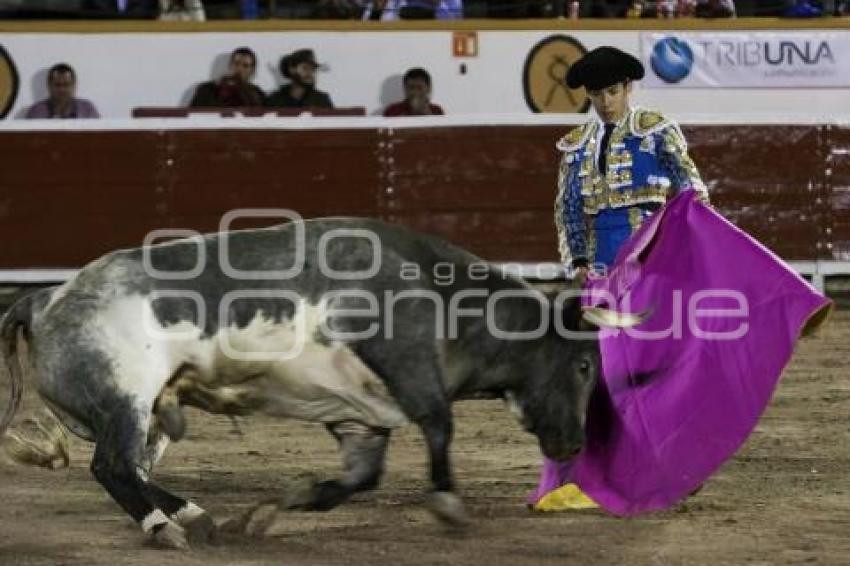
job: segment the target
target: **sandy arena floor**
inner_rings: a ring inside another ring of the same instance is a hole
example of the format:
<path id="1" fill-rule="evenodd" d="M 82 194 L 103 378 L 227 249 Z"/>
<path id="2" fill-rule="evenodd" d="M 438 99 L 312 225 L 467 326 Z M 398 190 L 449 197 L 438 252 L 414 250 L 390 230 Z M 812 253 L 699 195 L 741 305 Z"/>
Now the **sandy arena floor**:
<path id="1" fill-rule="evenodd" d="M 245 564 L 342 565 L 471 564 L 493 566 L 527 564 L 775 564 L 798 563 L 850 564 L 850 311 L 837 312 L 819 337 L 802 342 L 765 417 L 745 447 L 695 497 L 667 512 L 625 520 L 596 511 L 542 516 L 526 510 L 523 498 L 535 483 L 539 458 L 533 438 L 522 432 L 500 403 L 476 401 L 456 405 L 456 437 L 453 453 L 458 485 L 476 523 L 465 535 L 448 532 L 434 521 L 421 505 L 427 484 L 425 452 L 418 431 L 411 427 L 396 435 L 391 444 L 388 473 L 381 489 L 326 514 L 282 513 L 265 539 L 227 538 L 219 546 L 198 548 L 188 553 L 156 550 L 145 546 L 141 532 L 93 480 L 88 469 L 92 446 L 73 439 L 71 469 L 56 471 L 19 467 L 0 460 L 0 564 L 204 565 Z M 171 448 L 156 473 L 160 483 L 206 507 L 219 520 L 238 514 L 260 499 L 271 497 L 312 473 L 324 478 L 334 475 L 338 465 L 335 444 L 321 426 L 260 418 L 242 421 L 243 436 L 233 433 L 229 420 L 191 411 L 189 438 Z M 39 406 L 31 389 L 20 417 Z M 0 397 L 5 399 L 5 375 Z"/>

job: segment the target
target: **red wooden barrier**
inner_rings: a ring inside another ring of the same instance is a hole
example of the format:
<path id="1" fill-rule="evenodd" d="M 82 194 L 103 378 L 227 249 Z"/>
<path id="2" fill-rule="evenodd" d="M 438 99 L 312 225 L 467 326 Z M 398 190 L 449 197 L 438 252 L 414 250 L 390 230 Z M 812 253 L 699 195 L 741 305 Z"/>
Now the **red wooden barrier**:
<path id="1" fill-rule="evenodd" d="M 553 145 L 565 129 L 549 126 L 446 127 L 402 129 L 262 130 L 225 129 L 216 130 L 0 132 L 0 153 L 4 160 L 0 194 L 0 268 L 77 267 L 111 249 L 139 245 L 149 230 L 166 227 L 215 230 L 222 215 L 231 209 L 254 207 L 289 208 L 304 216 L 349 215 L 377 216 L 443 236 L 489 259 L 507 261 L 556 261 L 552 208 L 558 155 Z M 685 128 L 693 155 L 711 189 L 714 205 L 725 215 L 787 259 L 850 259 L 850 130 L 829 126 L 695 126 Z"/>

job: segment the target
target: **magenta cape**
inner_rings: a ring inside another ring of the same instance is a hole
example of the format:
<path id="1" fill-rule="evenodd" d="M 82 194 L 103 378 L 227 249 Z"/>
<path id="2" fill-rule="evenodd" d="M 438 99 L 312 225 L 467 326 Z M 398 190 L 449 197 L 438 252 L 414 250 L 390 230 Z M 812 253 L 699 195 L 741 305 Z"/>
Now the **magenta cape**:
<path id="1" fill-rule="evenodd" d="M 648 339 L 620 331 L 604 330 L 599 334 L 603 376 L 588 409 L 587 446 L 570 465 L 546 461 L 532 502 L 568 481 L 573 481 L 606 510 L 622 516 L 664 509 L 691 494 L 743 444 L 765 409 L 801 333 L 822 323 L 832 304 L 765 247 L 694 198 L 693 191 L 680 194 L 643 225 L 621 249 L 607 277 L 591 280 L 587 287 L 595 293 L 606 292 L 610 299 L 593 298 L 621 311 L 636 312 L 651 307 L 653 316 L 636 328 L 641 331 L 668 331 L 666 338 Z M 721 338 L 707 333 L 726 333 Z"/>

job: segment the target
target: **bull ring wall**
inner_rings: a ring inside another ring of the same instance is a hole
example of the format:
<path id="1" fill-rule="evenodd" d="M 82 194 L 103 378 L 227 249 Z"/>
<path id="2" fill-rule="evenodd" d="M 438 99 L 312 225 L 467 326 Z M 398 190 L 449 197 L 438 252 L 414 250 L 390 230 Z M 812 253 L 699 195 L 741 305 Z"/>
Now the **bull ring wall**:
<path id="1" fill-rule="evenodd" d="M 340 215 L 373 216 L 444 237 L 491 261 L 515 264 L 529 276 L 558 277 L 557 259 L 553 211 L 558 154 L 553 143 L 582 116 L 535 115 L 387 119 L 375 117 L 221 118 L 207 116 L 178 119 L 112 120 L 66 123 L 9 122 L 0 129 L 0 154 L 3 160 L 0 198 L 0 282 L 35 283 L 63 280 L 89 261 L 112 249 L 140 245 L 149 231 L 168 227 L 215 232 L 225 212 L 241 208 L 286 208 L 308 217 Z M 690 115 L 680 120 L 717 210 L 823 287 L 825 277 L 850 273 L 850 120 L 732 117 L 723 120 Z M 269 224 L 269 219 L 254 218 L 236 227 Z"/>

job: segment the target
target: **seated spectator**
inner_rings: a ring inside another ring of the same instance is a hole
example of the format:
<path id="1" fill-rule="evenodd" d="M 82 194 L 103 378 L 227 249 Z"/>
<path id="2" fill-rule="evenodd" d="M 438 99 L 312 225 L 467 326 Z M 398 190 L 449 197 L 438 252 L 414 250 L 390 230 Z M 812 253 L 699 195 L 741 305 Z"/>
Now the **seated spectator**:
<path id="1" fill-rule="evenodd" d="M 33 105 L 25 114 L 25 119 L 53 119 L 100 118 L 98 111 L 90 101 L 76 97 L 76 74 L 73 68 L 65 63 L 59 63 L 50 68 L 47 75 L 48 98 Z"/>
<path id="2" fill-rule="evenodd" d="M 484 17 L 498 19 L 518 19 L 542 17 L 562 17 L 567 16 L 571 0 L 556 0 L 552 3 L 544 2 L 531 2 L 527 0 L 516 0 L 484 1 L 479 0 L 471 1 L 466 1 L 463 8 L 468 8 L 479 18 L 482 14 L 475 14 L 484 8 Z M 589 10 L 595 5 L 596 1 L 580 1 L 580 10 L 582 18 L 590 15 Z"/>
<path id="3" fill-rule="evenodd" d="M 159 0 L 160 10 L 159 19 L 163 21 L 205 21 L 206 18 L 203 4 L 201 0 Z"/>
<path id="4" fill-rule="evenodd" d="M 797 0 L 784 11 L 782 15 L 786 17 L 798 18 L 819 17 L 823 14 L 823 8 L 816 3 L 809 0 Z"/>
<path id="5" fill-rule="evenodd" d="M 375 0 L 370 2 L 366 2 L 363 14 L 363 19 L 388 21 L 402 19 L 459 19 L 463 17 L 463 0 Z"/>
<path id="6" fill-rule="evenodd" d="M 268 97 L 265 103 L 266 107 L 279 108 L 333 108 L 333 104 L 329 95 L 325 92 L 316 89 L 316 71 L 321 66 L 317 63 L 313 49 L 299 49 L 281 59 L 279 67 L 282 75 L 290 81 Z"/>
<path id="7" fill-rule="evenodd" d="M 318 1 L 307 17 L 318 19 L 361 19 L 364 9 L 364 2 L 361 0 L 318 0 Z"/>
<path id="8" fill-rule="evenodd" d="M 253 50 L 247 47 L 241 47 L 234 50 L 231 54 L 227 73 L 217 81 L 210 81 L 203 83 L 198 86 L 190 103 L 190 108 L 244 107 L 262 106 L 265 94 L 262 90 L 251 82 L 256 69 L 257 59 Z"/>
<path id="9" fill-rule="evenodd" d="M 590 9 L 589 17 L 596 18 L 619 18 L 628 16 L 629 3 L 621 0 L 599 0 L 591 4 Z"/>
<path id="10" fill-rule="evenodd" d="M 254 20 L 259 18 L 260 10 L 259 0 L 240 0 L 239 4 L 240 6 L 242 19 L 250 20 Z"/>
<path id="11" fill-rule="evenodd" d="M 430 74 L 424 68 L 411 68 L 404 74 L 403 82 L 405 100 L 392 104 L 385 109 L 384 116 L 388 117 L 405 116 L 443 115 L 444 111 L 439 105 L 433 104 L 430 101 L 432 87 Z"/>
<path id="12" fill-rule="evenodd" d="M 733 0 L 699 0 L 696 5 L 695 10 L 695 17 L 701 17 L 714 18 L 735 17 L 735 5 Z"/>
<path id="13" fill-rule="evenodd" d="M 157 0 L 82 0 L 82 8 L 89 17 L 104 18 L 151 19 L 157 17 Z"/>

